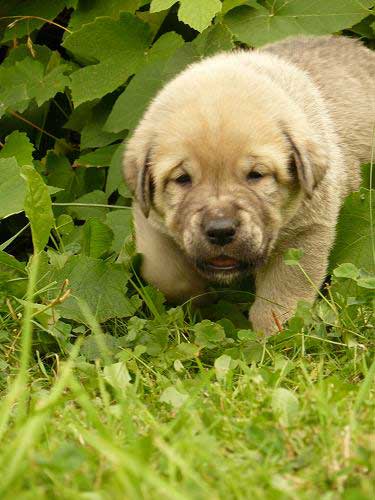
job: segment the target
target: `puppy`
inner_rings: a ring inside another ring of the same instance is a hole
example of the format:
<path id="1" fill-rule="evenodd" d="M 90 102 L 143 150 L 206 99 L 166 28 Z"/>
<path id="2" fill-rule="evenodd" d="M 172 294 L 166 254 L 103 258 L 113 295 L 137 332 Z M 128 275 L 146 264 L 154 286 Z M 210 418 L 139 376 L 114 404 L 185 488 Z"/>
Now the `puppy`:
<path id="1" fill-rule="evenodd" d="M 137 250 L 144 255 L 142 271 L 144 278 L 165 293 L 170 300 L 179 301 L 201 294 L 210 282 L 228 284 L 245 273 L 255 274 L 256 297 L 250 311 L 250 319 L 255 330 L 269 334 L 275 331 L 277 322 L 283 323 L 292 315 L 299 300 L 313 301 L 326 273 L 329 253 L 335 238 L 335 227 L 341 205 L 346 195 L 360 186 L 360 162 L 370 161 L 375 121 L 375 54 L 356 41 L 341 37 L 297 37 L 267 46 L 260 50 L 223 53 L 193 64 L 166 85 L 155 97 L 127 145 L 124 160 L 125 180 L 135 196 L 134 210 Z M 285 266 L 283 255 L 289 247 L 301 248 L 304 253 L 301 264 L 316 287 L 311 286 L 298 268 Z"/>

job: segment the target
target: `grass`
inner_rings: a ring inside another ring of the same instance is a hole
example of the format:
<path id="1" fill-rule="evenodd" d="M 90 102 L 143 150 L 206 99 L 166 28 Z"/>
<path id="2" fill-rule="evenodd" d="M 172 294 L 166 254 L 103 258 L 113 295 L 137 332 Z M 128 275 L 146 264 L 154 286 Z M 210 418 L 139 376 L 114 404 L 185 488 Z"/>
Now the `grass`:
<path id="1" fill-rule="evenodd" d="M 374 478 L 371 464 L 374 453 L 374 394 L 375 362 L 370 360 L 373 349 L 368 310 L 362 310 L 354 320 L 358 328 L 356 335 L 345 335 L 348 309 L 340 309 L 340 329 L 329 326 L 327 335 L 321 335 L 322 320 L 316 320 L 304 329 L 294 328 L 267 341 L 255 340 L 251 331 L 240 330 L 239 356 L 233 356 L 233 345 L 226 336 L 227 348 L 224 352 L 218 344 L 211 345 L 201 330 L 198 339 L 197 318 L 187 311 L 184 317 L 168 323 L 170 336 L 168 347 L 148 355 L 139 339 L 136 346 L 123 345 L 114 352 L 106 342 L 108 332 L 120 339 L 130 332 L 126 322 L 107 323 L 104 334 L 85 306 L 81 305 L 100 355 L 95 362 L 89 362 L 87 339 L 77 337 L 67 357 L 56 349 L 44 354 L 35 345 L 31 356 L 31 327 L 38 329 L 33 317 L 33 306 L 30 299 L 25 306 L 20 343 L 1 343 L 0 361 L 7 362 L 7 371 L 3 370 L 3 397 L 0 407 L 0 498 L 79 498 L 90 499 L 129 498 L 134 499 L 313 498 L 371 499 L 374 494 Z M 145 311 L 144 320 L 156 330 L 179 308 L 156 315 L 158 306 L 155 300 Z M 190 333 L 201 348 L 193 354 L 176 356 Z M 33 268 L 27 297 L 33 298 Z M 3 327 L 14 328 L 9 317 Z"/>

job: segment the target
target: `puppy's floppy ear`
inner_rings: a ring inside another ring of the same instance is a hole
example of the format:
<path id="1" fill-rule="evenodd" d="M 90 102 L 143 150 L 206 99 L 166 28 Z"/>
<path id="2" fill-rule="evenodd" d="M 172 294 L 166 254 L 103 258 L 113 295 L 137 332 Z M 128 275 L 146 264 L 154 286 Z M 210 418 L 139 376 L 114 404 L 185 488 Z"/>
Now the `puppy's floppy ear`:
<path id="1" fill-rule="evenodd" d="M 154 190 L 154 183 L 151 171 L 151 151 L 150 148 L 139 166 L 137 159 L 125 153 L 124 162 L 124 173 L 125 181 L 137 200 L 144 215 L 147 218 L 149 214 L 153 198 Z"/>
<path id="2" fill-rule="evenodd" d="M 323 178 L 328 167 L 328 155 L 322 146 L 319 145 L 315 140 L 308 138 L 297 140 L 289 131 L 283 130 L 290 147 L 291 152 L 290 161 L 290 168 L 292 172 L 297 178 L 301 187 L 308 196 L 311 197 L 314 190 Z"/>

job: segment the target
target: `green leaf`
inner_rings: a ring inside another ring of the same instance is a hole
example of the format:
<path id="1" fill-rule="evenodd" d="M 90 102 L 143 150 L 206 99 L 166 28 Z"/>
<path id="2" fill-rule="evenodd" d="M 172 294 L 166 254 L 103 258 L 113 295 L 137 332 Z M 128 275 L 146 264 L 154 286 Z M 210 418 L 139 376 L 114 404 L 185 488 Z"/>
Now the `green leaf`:
<path id="1" fill-rule="evenodd" d="M 34 168 L 26 165 L 22 167 L 21 174 L 26 181 L 26 194 L 24 204 L 25 213 L 30 222 L 34 252 L 38 253 L 44 250 L 49 238 L 50 232 L 54 224 L 54 216 L 53 216 L 51 200 L 47 187 L 42 178 Z"/>
<path id="2" fill-rule="evenodd" d="M 23 211 L 25 194 L 26 192 L 26 184 L 24 180 L 21 176 L 21 172 L 16 159 L 13 157 L 11 158 L 0 159 L 0 219 L 4 218 L 19 212 Z"/>
<path id="3" fill-rule="evenodd" d="M 175 387 L 171 386 L 164 390 L 160 396 L 159 401 L 161 402 L 170 404 L 176 410 L 183 406 L 186 401 L 187 401 L 189 395 L 179 392 Z"/>
<path id="4" fill-rule="evenodd" d="M 113 155 L 110 164 L 108 171 L 106 186 L 105 190 L 108 197 L 116 190 L 118 189 L 120 185 L 124 183 L 122 172 L 123 157 L 125 149 L 125 143 L 118 145 L 118 146 Z"/>
<path id="5" fill-rule="evenodd" d="M 214 17 L 222 8 L 222 3 L 218 0 L 206 0 L 203 2 L 200 0 L 180 0 L 180 7 L 178 13 L 179 20 L 187 24 L 197 31 L 201 32 L 210 25 L 211 22 Z M 176 3 L 176 0 L 153 0 L 150 9 L 151 12 L 156 12 L 167 9 Z"/>
<path id="6" fill-rule="evenodd" d="M 359 270 L 354 264 L 350 263 L 344 263 L 339 265 L 336 269 L 334 269 L 333 273 L 336 277 L 343 278 L 348 278 L 354 280 L 356 280 L 359 274 Z"/>
<path id="7" fill-rule="evenodd" d="M 78 7 L 73 13 L 69 23 L 69 29 L 76 32 L 83 25 L 91 22 L 95 20 L 95 18 L 105 16 L 111 17 L 117 19 L 119 16 L 120 12 L 127 12 L 134 13 L 137 9 L 139 4 L 139 0 L 79 0 Z"/>
<path id="8" fill-rule="evenodd" d="M 26 133 L 18 131 L 15 131 L 6 137 L 4 147 L 0 151 L 0 159 L 3 158 L 15 157 L 19 166 L 28 165 L 33 165 L 33 158 L 32 154 L 34 150 L 34 146 L 30 142 Z"/>
<path id="9" fill-rule="evenodd" d="M 211 349 L 215 347 L 218 343 L 222 342 L 225 338 L 225 333 L 223 327 L 220 325 L 212 322 L 208 320 L 203 320 L 203 321 L 193 326 L 193 330 L 195 334 L 195 343 L 201 347 L 205 347 Z"/>
<path id="10" fill-rule="evenodd" d="M 339 220 L 337 227 L 337 236 L 335 244 L 330 257 L 330 267 L 331 269 L 342 263 L 350 262 L 359 268 L 365 269 L 369 272 L 375 273 L 375 227 L 372 225 L 373 221 L 370 210 L 374 211 L 375 203 L 375 196 L 372 194 L 372 207 L 370 207 L 370 190 L 363 188 L 359 191 L 348 196 L 341 210 Z"/>
<path id="11" fill-rule="evenodd" d="M 25 264 L 22 263 L 17 260 L 14 256 L 10 255 L 5 252 L 0 250 L 0 266 L 5 266 L 14 270 L 19 271 L 25 273 Z"/>
<path id="12" fill-rule="evenodd" d="M 215 360 L 214 365 L 216 376 L 216 377 L 219 381 L 221 380 L 225 380 L 226 377 L 229 372 L 231 367 L 232 359 L 231 357 L 225 354 L 223 354 Z"/>
<path id="13" fill-rule="evenodd" d="M 291 248 L 285 252 L 284 256 L 284 260 L 285 264 L 292 266 L 296 266 L 299 262 L 303 256 L 304 253 L 302 249 L 299 249 Z"/>
<path id="14" fill-rule="evenodd" d="M 83 300 L 100 323 L 115 317 L 128 317 L 134 315 L 139 305 L 139 301 L 126 297 L 126 284 L 129 278 L 129 274 L 123 265 L 107 263 L 99 259 L 83 256 L 74 256 L 68 259 L 62 270 L 57 270 L 52 274 L 51 279 L 57 281 L 58 286 L 66 279 L 68 279 L 71 296 L 56 308 L 64 318 L 71 319 L 83 323 L 87 322 L 80 308 L 77 299 Z"/>
<path id="15" fill-rule="evenodd" d="M 83 205 L 87 204 L 88 206 L 74 206 L 68 207 L 68 212 L 74 215 L 76 219 L 82 220 L 86 220 L 95 217 L 103 219 L 108 212 L 108 208 L 99 206 L 89 206 L 91 205 L 103 205 L 107 204 L 107 197 L 104 192 L 99 190 L 95 190 L 82 196 L 74 201 L 74 203 L 84 204 Z"/>
<path id="16" fill-rule="evenodd" d="M 123 210 L 119 209 L 108 213 L 105 220 L 106 224 L 112 229 L 114 236 L 112 248 L 116 253 L 120 253 L 120 252 L 123 247 L 126 240 L 132 233 L 132 225 L 133 217 L 132 210 Z"/>
<path id="17" fill-rule="evenodd" d="M 179 20 L 187 24 L 197 31 L 201 32 L 209 26 L 212 20 L 222 7 L 220 0 L 206 0 L 203 2 L 200 0 L 180 0 L 180 7 L 178 13 Z"/>
<path id="18" fill-rule="evenodd" d="M 148 26 L 134 16 L 128 13 L 121 13 L 118 20 L 107 17 L 99 17 L 93 22 L 85 25 L 79 30 L 68 36 L 64 41 L 63 46 L 78 57 L 85 58 L 98 63 L 77 70 L 71 74 L 71 86 L 75 107 L 81 103 L 98 98 L 114 90 L 122 84 L 143 65 L 146 59 L 145 52 L 150 42 L 150 32 Z"/>
<path id="19" fill-rule="evenodd" d="M 331 0 L 327 3 L 327 0 L 292 0 L 285 2 L 285 0 L 277 0 L 267 5 L 269 8 L 263 7 L 257 9 L 246 6 L 241 6 L 227 13 L 224 20 L 237 39 L 252 46 L 258 47 L 267 43 L 274 42 L 288 36 L 304 34 L 319 35 L 334 33 L 345 28 L 349 28 L 369 15 L 369 8 L 373 6 L 373 0 Z"/>
<path id="20" fill-rule="evenodd" d="M 16 61 L 14 65 L 8 67 L 0 68 L 0 88 L 9 88 L 13 86 L 17 88 L 25 88 L 28 100 L 34 99 L 39 106 L 51 98 L 55 96 L 56 93 L 61 92 L 69 85 L 70 81 L 69 77 L 64 74 L 70 72 L 71 68 L 66 64 L 60 64 L 49 71 L 42 63 L 29 57 L 20 61 Z M 15 102 L 13 106 L 8 107 L 18 106 L 18 104 L 23 104 L 24 99 L 21 99 L 20 102 Z"/>
<path id="21" fill-rule="evenodd" d="M 273 391 L 272 400 L 272 408 L 279 420 L 282 425 L 287 427 L 293 424 L 297 420 L 299 411 L 299 404 L 297 396 L 292 392 L 284 388 L 278 388 Z"/>
<path id="22" fill-rule="evenodd" d="M 198 50 L 199 54 L 204 57 L 211 56 L 219 52 L 232 50 L 234 47 L 233 36 L 229 29 L 225 25 L 217 24 L 217 25 L 210 27 L 197 37 L 193 42 L 194 47 Z"/>
<path id="23" fill-rule="evenodd" d="M 131 380 L 131 377 L 126 366 L 125 362 L 120 362 L 105 366 L 103 370 L 104 379 L 112 386 L 116 389 L 122 391 L 128 386 Z"/>
<path id="24" fill-rule="evenodd" d="M 89 167 L 102 167 L 110 165 L 113 156 L 118 147 L 118 143 L 114 145 L 111 145 L 96 149 L 95 151 L 81 155 L 75 162 L 77 165 Z"/>
<path id="25" fill-rule="evenodd" d="M 26 35 L 30 34 L 36 29 L 42 26 L 46 22 L 43 20 L 29 18 L 32 16 L 42 17 L 45 19 L 53 20 L 64 8 L 67 2 L 63 0 L 55 0 L 51 1 L 39 0 L 24 0 L 19 2 L 12 1 L 2 2 L 1 9 L 1 16 L 26 16 L 27 18 L 19 21 L 10 29 L 5 29 L 5 30 L 2 40 L 3 43 L 10 41 L 16 38 L 21 38 Z M 0 19 L 0 30 L 7 27 L 12 21 L 12 19 L 2 18 L 4 19 Z"/>
<path id="26" fill-rule="evenodd" d="M 114 236 L 113 232 L 110 227 L 99 219 L 95 218 L 91 218 L 84 224 L 82 234 L 82 253 L 90 257 L 99 258 L 110 250 Z"/>

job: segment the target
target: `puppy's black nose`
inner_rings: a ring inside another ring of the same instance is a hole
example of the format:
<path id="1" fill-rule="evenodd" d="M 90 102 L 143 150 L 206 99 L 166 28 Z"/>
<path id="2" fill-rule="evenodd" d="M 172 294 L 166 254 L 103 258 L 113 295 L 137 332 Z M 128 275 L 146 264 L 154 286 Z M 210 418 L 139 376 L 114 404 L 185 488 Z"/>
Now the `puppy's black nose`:
<path id="1" fill-rule="evenodd" d="M 235 219 L 226 217 L 220 217 L 222 218 L 211 219 L 206 223 L 204 228 L 206 236 L 210 243 L 217 245 L 223 246 L 231 242 L 235 235 L 238 223 Z"/>

